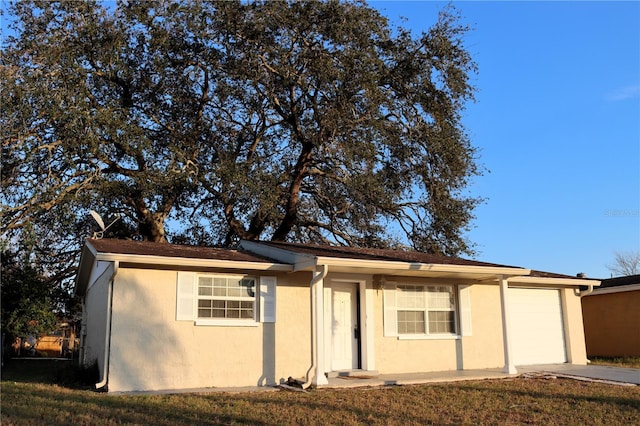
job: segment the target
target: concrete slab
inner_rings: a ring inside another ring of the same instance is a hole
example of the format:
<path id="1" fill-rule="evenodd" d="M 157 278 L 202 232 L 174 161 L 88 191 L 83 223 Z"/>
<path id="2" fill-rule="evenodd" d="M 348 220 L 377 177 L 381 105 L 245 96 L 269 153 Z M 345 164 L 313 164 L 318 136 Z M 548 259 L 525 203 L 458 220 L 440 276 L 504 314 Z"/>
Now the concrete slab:
<path id="1" fill-rule="evenodd" d="M 640 369 L 613 367 L 608 366 L 590 365 L 558 364 L 551 364 L 547 365 L 541 365 L 523 366 L 517 367 L 519 373 L 531 373 L 546 372 L 559 375 L 588 378 L 590 379 L 608 382 L 613 382 L 640 385 Z"/>
<path id="2" fill-rule="evenodd" d="M 330 377 L 328 385 L 321 386 L 321 388 L 345 388 L 377 386 L 402 385 L 453 382 L 471 380 L 500 379 L 516 377 L 528 373 L 548 373 L 563 377 L 578 379 L 585 378 L 607 383 L 620 384 L 640 385 L 640 369 L 636 369 L 602 366 L 562 364 L 552 364 L 548 365 L 517 366 L 518 373 L 514 375 L 507 374 L 500 369 L 489 369 L 419 373 L 389 374 L 381 374 L 377 376 L 368 376 L 364 375 L 353 377 L 346 376 Z"/>
<path id="3" fill-rule="evenodd" d="M 189 394 L 224 393 L 237 393 L 278 391 L 279 389 L 274 386 L 247 386 L 245 387 L 227 387 L 195 388 L 160 390 L 138 391 L 129 391 L 109 392 L 108 395 L 159 395 L 182 394 Z"/>
<path id="4" fill-rule="evenodd" d="M 333 375 L 328 378 L 328 384 L 319 386 L 322 389 L 329 389 L 410 385 L 432 383 L 441 383 L 478 380 L 514 378 L 524 374 L 541 374 L 546 373 L 580 380 L 585 378 L 606 383 L 632 385 L 640 385 L 640 369 L 636 369 L 589 365 L 554 364 L 517 367 L 518 373 L 513 375 L 504 373 L 501 368 L 472 370 L 458 370 L 422 373 L 382 374 L 373 373 L 369 375 L 364 372 L 353 375 L 340 375 L 336 377 Z M 162 394 L 230 392 L 230 393 L 276 391 L 281 390 L 277 387 L 254 387 L 209 388 L 156 391 L 134 392 L 115 392 L 109 394 Z"/>
<path id="5" fill-rule="evenodd" d="M 481 370 L 460 370 L 420 373 L 382 374 L 375 376 L 368 376 L 364 375 L 354 376 L 346 376 L 332 377 L 328 378 L 329 384 L 320 386 L 320 388 L 347 388 L 364 387 L 385 386 L 451 382 L 471 380 L 499 379 L 513 377 L 517 376 L 502 372 L 502 369 L 483 369 Z"/>

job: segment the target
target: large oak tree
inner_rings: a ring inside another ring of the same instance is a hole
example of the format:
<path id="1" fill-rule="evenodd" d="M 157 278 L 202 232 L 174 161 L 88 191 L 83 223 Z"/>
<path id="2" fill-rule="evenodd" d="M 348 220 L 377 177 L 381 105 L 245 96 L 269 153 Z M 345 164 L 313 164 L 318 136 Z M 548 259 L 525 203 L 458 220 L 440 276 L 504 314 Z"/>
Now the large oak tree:
<path id="1" fill-rule="evenodd" d="M 402 28 L 391 28 L 386 18 L 363 2 L 277 1 L 131 1 L 113 3 L 65 1 L 17 1 L 9 10 L 14 32 L 2 46 L 0 111 L 2 147 L 2 203 L 0 216 L 5 236 L 29 223 L 68 239 L 63 232 L 86 220 L 88 208 L 125 215 L 119 232 L 149 240 L 231 245 L 237 239 L 270 239 L 372 246 L 403 242 L 419 250 L 450 255 L 472 252 L 472 244 L 464 237 L 479 199 L 466 193 L 469 180 L 479 173 L 476 154 L 461 122 L 461 112 L 475 91 L 469 80 L 476 68 L 462 41 L 467 28 L 460 24 L 455 10 L 447 7 L 428 31 L 417 35 Z"/>

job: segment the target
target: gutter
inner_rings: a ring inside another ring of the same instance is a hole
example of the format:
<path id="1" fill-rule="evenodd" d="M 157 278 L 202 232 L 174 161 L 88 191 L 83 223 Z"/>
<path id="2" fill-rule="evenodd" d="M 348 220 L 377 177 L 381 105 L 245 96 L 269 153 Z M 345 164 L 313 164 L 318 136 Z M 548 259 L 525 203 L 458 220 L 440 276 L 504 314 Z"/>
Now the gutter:
<path id="1" fill-rule="evenodd" d="M 101 252 L 96 254 L 96 260 L 103 261 L 151 265 L 170 265 L 190 267 L 213 267 L 233 269 L 248 269 L 264 271 L 272 271 L 293 272 L 293 266 L 286 264 L 263 262 L 239 261 L 209 259 L 193 258 L 170 257 L 151 255 L 138 255 L 114 253 L 105 253 Z"/>
<path id="2" fill-rule="evenodd" d="M 327 276 L 329 268 L 324 264 L 319 266 L 320 270 L 317 274 L 315 272 L 311 281 L 310 286 L 311 314 L 311 365 L 307 371 L 306 376 L 306 380 L 304 384 L 302 384 L 302 388 L 305 389 L 309 388 L 312 384 L 314 376 L 310 373 L 315 372 L 316 377 L 318 375 L 317 358 L 318 360 L 317 329 L 317 299 L 315 293 L 317 283 L 323 280 Z"/>
<path id="3" fill-rule="evenodd" d="M 113 288 L 116 275 L 119 269 L 119 261 L 115 260 L 113 264 L 114 269 L 111 277 L 108 290 L 107 309 L 105 344 L 103 359 L 103 371 L 102 380 L 94 385 L 97 390 L 107 390 L 106 386 L 108 382 L 109 365 L 111 334 L 112 310 Z"/>
<path id="4" fill-rule="evenodd" d="M 577 295 L 582 298 L 583 297 L 588 295 L 592 293 L 594 289 L 594 285 L 592 284 L 588 284 L 588 289 L 584 291 L 580 290 L 578 290 Z"/>

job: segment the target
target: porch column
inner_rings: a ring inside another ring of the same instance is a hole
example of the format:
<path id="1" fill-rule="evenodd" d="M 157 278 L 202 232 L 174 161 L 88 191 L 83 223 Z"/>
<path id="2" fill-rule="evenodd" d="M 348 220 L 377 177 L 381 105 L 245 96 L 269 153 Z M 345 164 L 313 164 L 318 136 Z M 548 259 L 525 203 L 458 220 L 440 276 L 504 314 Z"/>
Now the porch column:
<path id="1" fill-rule="evenodd" d="M 315 385 L 327 385 L 328 381 L 325 375 L 324 336 L 324 279 L 328 271 L 328 267 L 324 264 L 314 270 L 311 289 L 312 311 L 312 326 L 313 330 L 312 335 L 314 350 L 315 366 L 315 370 L 312 382 Z"/>
<path id="2" fill-rule="evenodd" d="M 517 374 L 517 370 L 513 361 L 510 337 L 510 327 L 508 297 L 508 280 L 505 276 L 501 276 L 499 281 L 500 283 L 500 291 L 501 309 L 503 329 L 503 335 L 504 357 L 505 365 L 503 371 L 504 373 L 513 374 Z"/>

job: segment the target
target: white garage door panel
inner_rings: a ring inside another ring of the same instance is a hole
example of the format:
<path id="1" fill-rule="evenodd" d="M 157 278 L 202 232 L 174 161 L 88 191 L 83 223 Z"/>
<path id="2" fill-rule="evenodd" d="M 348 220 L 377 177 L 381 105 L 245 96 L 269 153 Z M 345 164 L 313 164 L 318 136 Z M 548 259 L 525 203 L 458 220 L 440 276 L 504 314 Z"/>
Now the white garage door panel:
<path id="1" fill-rule="evenodd" d="M 566 362 L 566 353 L 561 302 L 559 290 L 537 289 L 524 289 L 510 288 L 508 296 L 512 346 L 514 361 L 516 365 L 524 365 Z"/>

